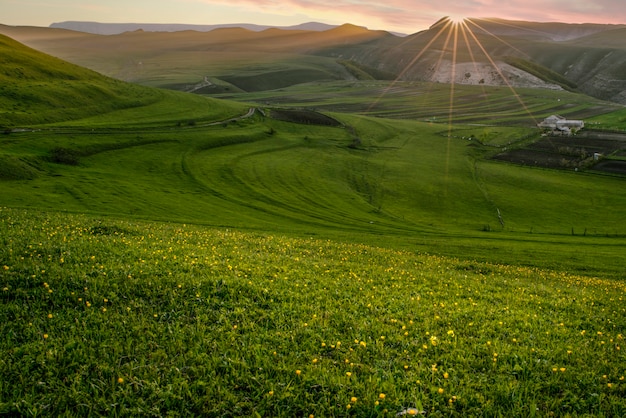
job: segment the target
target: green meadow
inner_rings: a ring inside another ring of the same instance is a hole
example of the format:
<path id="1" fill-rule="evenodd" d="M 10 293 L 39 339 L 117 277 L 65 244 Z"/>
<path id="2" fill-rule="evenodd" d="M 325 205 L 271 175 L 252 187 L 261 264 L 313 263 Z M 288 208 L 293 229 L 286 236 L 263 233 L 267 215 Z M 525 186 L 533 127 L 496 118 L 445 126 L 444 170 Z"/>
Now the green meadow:
<path id="1" fill-rule="evenodd" d="M 626 362 L 621 348 L 625 331 L 626 201 L 623 176 L 514 165 L 490 159 L 494 154 L 540 139 L 534 120 L 556 113 L 587 119 L 596 129 L 625 130 L 624 113 L 616 105 L 569 92 L 458 86 L 451 104 L 450 86 L 421 83 L 394 83 L 369 80 L 307 83 L 278 90 L 207 97 L 125 84 L 24 48 L 2 37 L 0 46 L 16 58 L 1 62 L 2 98 L 0 152 L 0 414 L 31 416 L 458 416 L 622 416 L 626 414 Z M 322 126 L 317 110 L 337 122 Z M 101 93 L 95 106 L 89 99 L 90 87 Z"/>
<path id="2" fill-rule="evenodd" d="M 394 416 L 398 414 L 438 416 L 620 416 L 626 414 L 623 346 L 625 319 L 624 282 L 518 266 L 485 263 L 317 238 L 290 238 L 283 235 L 169 223 L 137 221 L 16 209 L 1 209 L 2 250 L 1 330 L 3 335 L 0 374 L 1 413 L 34 416 L 128 416 Z"/>

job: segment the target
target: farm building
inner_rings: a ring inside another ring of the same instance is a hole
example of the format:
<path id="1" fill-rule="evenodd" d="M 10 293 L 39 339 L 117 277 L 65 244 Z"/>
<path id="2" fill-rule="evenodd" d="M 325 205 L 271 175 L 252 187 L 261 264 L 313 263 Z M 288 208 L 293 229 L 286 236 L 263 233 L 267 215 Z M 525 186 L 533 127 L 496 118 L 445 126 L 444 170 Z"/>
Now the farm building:
<path id="1" fill-rule="evenodd" d="M 538 124 L 538 127 L 546 129 L 550 129 L 554 132 L 558 132 L 562 134 L 569 135 L 574 131 L 584 128 L 584 121 L 580 120 L 569 120 L 561 116 L 557 115 L 551 115 Z"/>

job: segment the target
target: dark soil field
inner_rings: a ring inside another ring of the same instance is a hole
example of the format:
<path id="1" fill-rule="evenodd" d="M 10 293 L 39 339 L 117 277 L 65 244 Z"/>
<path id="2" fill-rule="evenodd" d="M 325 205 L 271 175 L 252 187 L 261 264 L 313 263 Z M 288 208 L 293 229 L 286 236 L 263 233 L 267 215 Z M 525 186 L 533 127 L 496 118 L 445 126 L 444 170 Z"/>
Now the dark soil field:
<path id="1" fill-rule="evenodd" d="M 575 136 L 546 136 L 537 141 L 522 148 L 514 149 L 497 154 L 493 159 L 510 162 L 516 164 L 556 169 L 590 169 L 603 172 L 626 175 L 626 161 L 609 159 L 613 157 L 623 155 L 626 151 L 626 134 L 621 133 L 594 131 L 584 131 Z"/>
<path id="2" fill-rule="evenodd" d="M 593 169 L 599 171 L 609 173 L 622 175 L 626 176 L 626 161 L 620 160 L 604 160 L 595 165 L 594 165 Z"/>
<path id="3" fill-rule="evenodd" d="M 301 110 L 295 109 L 272 109 L 270 113 L 272 118 L 283 121 L 296 123 L 327 126 L 341 126 L 340 122 L 333 118 L 318 112 L 302 109 Z"/>

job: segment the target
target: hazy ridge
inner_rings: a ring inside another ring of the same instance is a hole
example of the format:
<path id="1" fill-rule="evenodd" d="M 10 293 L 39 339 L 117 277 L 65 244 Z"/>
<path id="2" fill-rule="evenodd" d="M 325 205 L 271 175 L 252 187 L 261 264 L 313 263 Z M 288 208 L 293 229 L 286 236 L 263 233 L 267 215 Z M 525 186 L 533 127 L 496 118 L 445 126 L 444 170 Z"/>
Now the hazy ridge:
<path id="1" fill-rule="evenodd" d="M 285 26 L 279 26 L 261 25 L 246 23 L 218 24 L 204 25 L 180 24 L 131 23 L 108 23 L 77 21 L 66 21 L 62 22 L 52 23 L 49 27 L 83 32 L 101 35 L 111 35 L 140 30 L 151 32 L 170 32 L 185 31 L 189 30 L 201 32 L 206 32 L 222 28 L 242 28 L 253 31 L 261 31 L 273 28 L 285 30 L 303 30 L 322 31 L 331 29 L 337 26 L 318 22 L 309 22 L 297 25 Z"/>
<path id="2" fill-rule="evenodd" d="M 65 22 L 53 24 L 51 28 L 37 28 L 0 26 L 0 32 L 37 49 L 122 80 L 154 86 L 185 90 L 209 79 L 213 85 L 221 85 L 213 92 L 220 93 L 225 89 L 250 91 L 269 90 L 307 82 L 325 80 L 347 80 L 363 75 L 348 63 L 371 69 L 364 72 L 373 78 L 397 78 L 404 81 L 428 81 L 448 83 L 498 85 L 571 89 L 605 100 L 626 104 L 626 47 L 623 43 L 625 25 L 547 23 L 483 19 L 466 19 L 466 39 L 461 37 L 457 56 L 453 59 L 450 45 L 445 45 L 445 36 L 438 36 L 443 19 L 427 30 L 404 37 L 348 24 L 336 27 L 312 22 L 301 25 L 279 28 L 256 25 L 205 25 L 109 24 L 93 22 Z M 211 93 L 212 89 L 203 89 L 203 93 Z"/>

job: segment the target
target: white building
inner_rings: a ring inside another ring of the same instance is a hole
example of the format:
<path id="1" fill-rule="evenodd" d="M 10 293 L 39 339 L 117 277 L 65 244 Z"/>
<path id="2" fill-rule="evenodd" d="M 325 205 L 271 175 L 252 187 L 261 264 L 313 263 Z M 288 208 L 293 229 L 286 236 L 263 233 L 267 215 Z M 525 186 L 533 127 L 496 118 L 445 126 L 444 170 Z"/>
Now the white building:
<path id="1" fill-rule="evenodd" d="M 557 131 L 563 134 L 570 135 L 572 131 L 576 131 L 584 128 L 584 121 L 580 120 L 569 120 L 561 116 L 557 115 L 551 115 L 538 124 L 538 127 L 546 129 L 552 129 L 552 131 Z"/>

